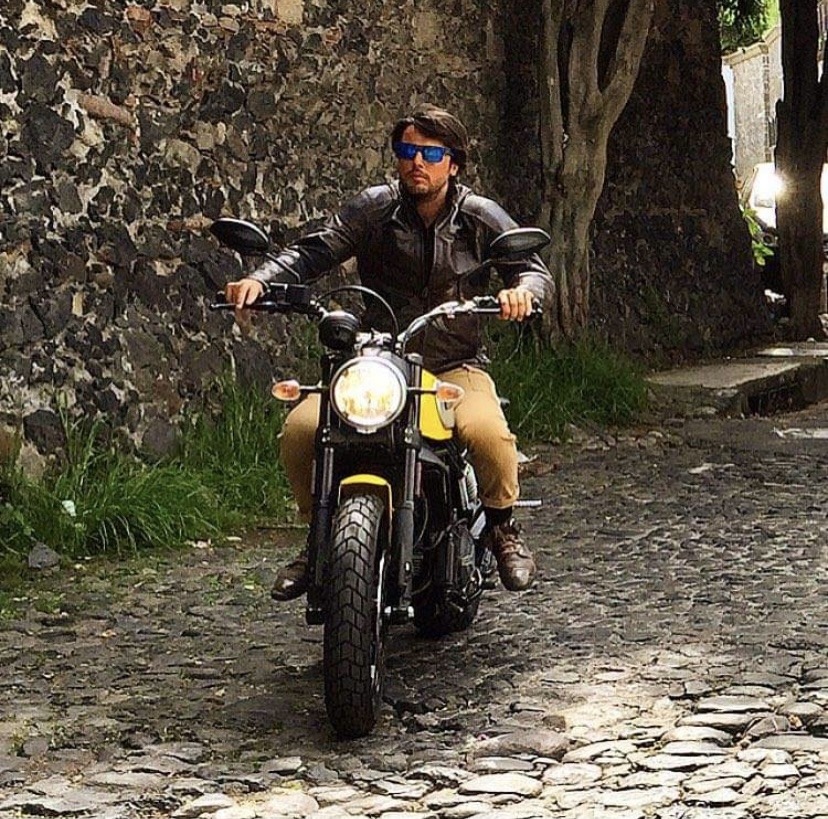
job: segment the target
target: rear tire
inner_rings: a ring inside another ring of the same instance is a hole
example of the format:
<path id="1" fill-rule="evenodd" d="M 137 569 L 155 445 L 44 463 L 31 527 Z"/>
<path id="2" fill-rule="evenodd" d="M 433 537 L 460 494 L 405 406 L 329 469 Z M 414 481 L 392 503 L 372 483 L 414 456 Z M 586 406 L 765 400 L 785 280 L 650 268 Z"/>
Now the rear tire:
<path id="1" fill-rule="evenodd" d="M 380 545 L 384 505 L 380 498 L 370 495 L 357 495 L 345 499 L 337 510 L 332 527 L 331 557 L 328 576 L 323 656 L 326 707 L 330 721 L 337 735 L 342 738 L 355 738 L 367 735 L 374 727 L 381 707 L 384 678 L 384 641 L 387 627 L 383 617 L 383 577 L 386 563 Z"/>

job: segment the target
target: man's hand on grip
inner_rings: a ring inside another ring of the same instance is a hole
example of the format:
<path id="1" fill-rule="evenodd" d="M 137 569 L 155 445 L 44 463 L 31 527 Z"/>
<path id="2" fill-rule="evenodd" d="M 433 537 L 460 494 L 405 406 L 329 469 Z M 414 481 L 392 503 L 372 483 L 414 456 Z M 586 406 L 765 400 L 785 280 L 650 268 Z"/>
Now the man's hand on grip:
<path id="1" fill-rule="evenodd" d="M 237 281 L 228 283 L 225 288 L 225 297 L 227 301 L 234 304 L 238 310 L 243 309 L 257 300 L 264 293 L 264 286 L 260 281 L 250 278 L 244 278 Z"/>
<path id="2" fill-rule="evenodd" d="M 534 297 L 532 291 L 521 285 L 513 288 L 502 290 L 496 295 L 501 307 L 500 319 L 509 320 L 522 321 L 530 316 L 533 311 L 533 301 Z"/>

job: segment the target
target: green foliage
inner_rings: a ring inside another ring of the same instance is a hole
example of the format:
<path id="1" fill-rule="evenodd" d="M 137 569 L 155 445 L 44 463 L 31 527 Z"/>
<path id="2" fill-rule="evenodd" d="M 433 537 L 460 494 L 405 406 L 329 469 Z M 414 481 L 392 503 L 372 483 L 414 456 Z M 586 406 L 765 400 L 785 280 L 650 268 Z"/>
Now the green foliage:
<path id="1" fill-rule="evenodd" d="M 33 519 L 37 510 L 44 505 L 44 495 L 48 495 L 48 491 L 43 487 L 26 479 L 20 470 L 11 465 L 4 465 L 0 477 L 0 559 L 4 553 L 20 554 L 36 540 L 36 525 Z"/>
<path id="2" fill-rule="evenodd" d="M 66 447 L 60 462 L 40 480 L 28 479 L 18 467 L 7 465 L 0 469 L 0 576 L 11 577 L 10 565 L 19 564 L 36 542 L 42 542 L 62 555 L 71 557 L 144 548 L 174 547 L 195 539 L 210 537 L 255 520 L 287 517 L 289 491 L 277 463 L 276 440 L 284 412 L 263 390 L 241 387 L 227 378 L 219 384 L 212 398 L 218 409 L 211 412 L 206 407 L 187 416 L 180 453 L 165 463 L 149 465 L 105 440 L 101 423 L 70 422 L 64 415 Z"/>
<path id="3" fill-rule="evenodd" d="M 779 19 L 779 11 L 778 0 L 719 0 L 719 19 L 722 48 L 723 53 L 731 53 L 739 48 L 746 47 L 760 40 L 763 36 Z"/>
<path id="4" fill-rule="evenodd" d="M 285 413 L 283 406 L 269 396 L 268 391 L 252 386 L 242 386 L 227 377 L 218 382 L 218 394 L 213 403 L 218 407 L 212 411 L 204 407 L 188 416 L 185 421 L 182 445 L 178 459 L 184 469 L 198 475 L 220 500 L 229 522 L 238 524 L 245 519 L 267 517 L 283 519 L 287 516 L 289 489 L 286 479 L 278 463 L 277 437 L 281 429 Z"/>
<path id="5" fill-rule="evenodd" d="M 753 257 L 755 264 L 759 266 L 764 266 L 767 258 L 773 255 L 774 251 L 763 241 L 763 230 L 757 219 L 754 211 L 746 206 L 740 205 L 743 217 L 747 225 L 750 234 Z"/>
<path id="6" fill-rule="evenodd" d="M 287 369 L 283 374 L 277 371 L 277 378 L 294 378 L 303 384 L 316 383 L 319 377 L 320 361 L 323 351 L 319 336 L 317 324 L 310 319 L 294 317 L 290 325 L 290 333 L 286 343 L 282 358 L 287 364 Z"/>
<path id="7" fill-rule="evenodd" d="M 514 433 L 535 440 L 549 440 L 566 436 L 569 425 L 587 425 L 616 426 L 631 423 L 646 406 L 646 389 L 643 373 L 637 366 L 601 341 L 590 339 L 563 345 L 555 349 L 539 349 L 524 339 L 518 331 L 518 342 L 509 332 L 497 339 L 491 373 L 503 395 L 511 401 L 506 414 Z"/>
<path id="8" fill-rule="evenodd" d="M 0 511 L 0 540 L 5 551 L 23 556 L 37 540 L 65 555 L 75 556 L 100 552 L 177 545 L 191 538 L 207 536 L 217 530 L 216 506 L 213 496 L 197 477 L 173 465 L 149 467 L 102 440 L 100 424 L 86 425 L 64 419 L 67 445 L 62 463 L 40 481 L 30 480 L 16 467 L 6 466 L 0 482 L 4 501 Z"/>

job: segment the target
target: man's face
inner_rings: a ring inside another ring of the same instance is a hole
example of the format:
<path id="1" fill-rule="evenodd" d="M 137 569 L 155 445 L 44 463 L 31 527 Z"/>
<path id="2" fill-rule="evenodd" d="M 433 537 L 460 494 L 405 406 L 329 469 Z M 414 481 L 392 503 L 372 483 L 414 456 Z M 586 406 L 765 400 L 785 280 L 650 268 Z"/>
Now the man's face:
<path id="1" fill-rule="evenodd" d="M 448 188 L 449 179 L 457 174 L 459 168 L 447 153 L 440 162 L 433 163 L 426 162 L 421 152 L 417 152 L 413 159 L 397 159 L 397 166 L 401 182 L 409 193 L 417 199 L 433 199 L 445 194 Z M 438 139 L 426 135 L 412 125 L 407 127 L 403 133 L 400 141 L 419 146 L 427 146 L 448 147 Z"/>

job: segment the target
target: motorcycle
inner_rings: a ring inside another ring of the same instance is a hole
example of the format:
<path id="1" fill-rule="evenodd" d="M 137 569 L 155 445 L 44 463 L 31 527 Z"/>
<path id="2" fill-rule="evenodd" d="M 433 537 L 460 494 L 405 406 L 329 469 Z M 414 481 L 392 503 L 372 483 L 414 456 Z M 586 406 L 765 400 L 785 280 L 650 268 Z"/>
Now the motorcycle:
<path id="1" fill-rule="evenodd" d="M 312 393 L 320 394 L 320 421 L 316 440 L 312 518 L 308 538 L 310 577 L 306 609 L 306 623 L 323 626 L 323 667 L 326 710 L 335 733 L 342 738 L 360 738 L 373 730 L 382 704 L 385 653 L 390 626 L 412 622 L 419 633 L 433 638 L 468 628 L 476 618 L 483 590 L 495 586 L 496 560 L 481 540 L 485 519 L 474 472 L 453 433 L 455 404 L 463 397 L 462 388 L 439 379 L 423 367 L 421 356 L 407 349 L 410 341 L 433 321 L 470 313 L 499 315 L 498 300 L 488 295 L 440 304 L 400 331 L 394 311 L 378 293 L 358 285 L 344 285 L 317 297 L 302 283 L 273 284 L 249 308 L 267 313 L 307 315 L 317 322 L 322 348 L 320 383 L 306 387 L 291 379 L 273 384 L 272 393 L 279 400 L 296 401 Z M 536 228 L 514 228 L 496 237 L 490 245 L 490 258 L 466 275 L 481 274 L 497 261 L 522 259 L 549 243 L 548 234 Z M 209 228 L 219 242 L 243 255 L 270 255 L 269 239 L 256 225 L 240 220 L 222 217 Z M 347 291 L 376 300 L 387 314 L 392 333 L 364 329 L 354 312 L 324 306 Z M 233 310 L 221 293 L 211 309 Z"/>

